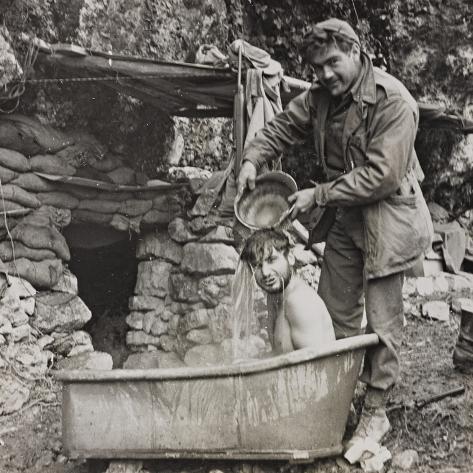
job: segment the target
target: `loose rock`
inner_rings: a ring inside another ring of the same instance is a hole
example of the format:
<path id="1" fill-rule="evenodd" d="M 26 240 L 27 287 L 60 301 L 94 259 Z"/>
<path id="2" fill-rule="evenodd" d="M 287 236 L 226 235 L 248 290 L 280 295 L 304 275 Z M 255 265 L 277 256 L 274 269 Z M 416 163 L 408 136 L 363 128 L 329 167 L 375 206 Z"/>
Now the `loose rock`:
<path id="1" fill-rule="evenodd" d="M 90 310 L 80 298 L 71 294 L 57 292 L 47 293 L 40 294 L 37 298 L 35 315 L 32 319 L 32 325 L 43 333 L 49 334 L 54 331 L 63 332 L 70 332 L 81 328 L 91 319 L 92 315 Z"/>
<path id="2" fill-rule="evenodd" d="M 197 274 L 205 276 L 213 274 L 217 274 L 234 273 L 238 260 L 238 254 L 234 248 L 223 244 L 215 243 L 207 244 L 189 243 L 184 246 L 184 253 L 181 265 L 182 270 L 191 274 Z"/>
<path id="3" fill-rule="evenodd" d="M 450 317 L 450 307 L 446 302 L 442 301 L 430 301 L 423 304 L 422 309 L 422 315 L 431 319 L 441 321 L 445 321 L 443 322 L 449 321 Z"/>
<path id="4" fill-rule="evenodd" d="M 419 456 L 417 451 L 412 449 L 407 450 L 403 451 L 394 455 L 392 461 L 392 467 L 401 469 L 402 470 L 408 470 L 416 466 L 419 462 Z"/>
<path id="5" fill-rule="evenodd" d="M 181 218 L 176 218 L 169 223 L 168 230 L 170 237 L 175 241 L 179 243 L 186 243 L 194 241 L 198 239 L 198 236 L 193 233 L 189 228 L 187 222 Z"/>
<path id="6" fill-rule="evenodd" d="M 148 233 L 139 241 L 137 251 L 137 258 L 139 259 L 160 258 L 174 264 L 180 264 L 183 254 L 182 246 L 170 239 L 168 233 Z"/>
<path id="7" fill-rule="evenodd" d="M 25 384 L 20 382 L 15 376 L 7 371 L 0 371 L 0 415 L 7 415 L 17 411 L 25 404 L 29 397 L 30 393 L 30 389 Z"/>
<path id="8" fill-rule="evenodd" d="M 84 353 L 58 361 L 55 366 L 55 369 L 70 370 L 82 369 L 93 370 L 111 370 L 113 366 L 112 356 L 107 353 L 95 351 L 96 352 Z"/>
<path id="9" fill-rule="evenodd" d="M 138 266 L 137 282 L 135 288 L 135 293 L 138 294 L 148 295 L 162 297 L 166 296 L 169 291 L 168 288 L 168 283 L 170 271 L 172 267 L 170 263 L 154 260 L 156 261 L 148 261 L 140 262 Z"/>

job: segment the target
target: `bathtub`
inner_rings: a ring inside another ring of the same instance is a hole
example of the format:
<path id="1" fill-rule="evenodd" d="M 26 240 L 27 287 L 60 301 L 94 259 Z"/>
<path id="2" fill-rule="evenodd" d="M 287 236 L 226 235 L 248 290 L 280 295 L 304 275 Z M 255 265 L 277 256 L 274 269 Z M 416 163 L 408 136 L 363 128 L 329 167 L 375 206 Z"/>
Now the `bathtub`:
<path id="1" fill-rule="evenodd" d="M 306 348 L 276 357 L 238 364 L 211 367 L 140 370 L 83 371 L 56 371 L 56 376 L 63 384 L 62 406 L 63 444 L 66 453 L 70 458 L 135 459 L 166 458 L 237 459 L 277 459 L 303 462 L 338 454 L 342 451 L 342 441 L 350 406 L 365 349 L 378 343 L 377 335 L 369 334 L 336 341 L 329 349 L 321 350 Z"/>

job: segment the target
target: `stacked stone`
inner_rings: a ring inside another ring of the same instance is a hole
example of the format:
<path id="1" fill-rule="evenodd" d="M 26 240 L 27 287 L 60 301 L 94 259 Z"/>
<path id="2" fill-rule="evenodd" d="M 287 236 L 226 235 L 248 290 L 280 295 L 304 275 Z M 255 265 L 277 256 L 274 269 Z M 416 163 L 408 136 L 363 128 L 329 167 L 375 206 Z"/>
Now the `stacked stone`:
<path id="1" fill-rule="evenodd" d="M 44 376 L 56 358 L 63 357 L 70 363 L 86 352 L 93 351 L 90 336 L 79 329 L 90 319 L 91 313 L 77 295 L 77 280 L 66 270 L 53 290 L 46 292 L 38 292 L 27 280 L 0 272 L 0 415 L 9 414 L 18 410 L 27 402 L 34 382 Z M 111 369 L 111 358 L 107 367 Z M 57 368 L 64 362 L 58 361 Z M 100 356 L 94 353 L 90 356 Z"/>
<path id="2" fill-rule="evenodd" d="M 178 217 L 171 222 L 167 230 L 145 234 L 138 244 L 137 255 L 139 260 L 138 273 L 135 294 L 130 300 L 130 314 L 127 319 L 130 330 L 127 335 L 127 343 L 132 351 L 177 351 L 182 357 L 193 347 L 219 344 L 227 338 L 231 337 L 232 317 L 231 304 L 231 286 L 239 255 L 235 249 L 231 228 L 213 225 L 206 227 L 202 219 L 195 219 L 190 222 Z"/>

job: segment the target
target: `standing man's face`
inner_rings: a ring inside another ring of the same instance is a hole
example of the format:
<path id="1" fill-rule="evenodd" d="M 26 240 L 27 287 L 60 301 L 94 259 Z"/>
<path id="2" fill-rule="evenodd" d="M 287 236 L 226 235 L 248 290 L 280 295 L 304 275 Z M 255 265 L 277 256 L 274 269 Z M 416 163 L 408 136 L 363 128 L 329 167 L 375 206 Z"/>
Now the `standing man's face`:
<path id="1" fill-rule="evenodd" d="M 320 82 L 330 93 L 333 97 L 339 97 L 345 94 L 352 87 L 361 71 L 361 63 L 359 53 L 359 47 L 355 42 L 351 49 L 347 54 L 334 45 L 314 51 L 309 61 L 313 68 Z"/>
<path id="2" fill-rule="evenodd" d="M 264 257 L 262 262 L 254 267 L 254 273 L 257 284 L 265 291 L 269 293 L 280 293 L 288 284 L 291 278 L 292 272 L 290 261 L 290 257 L 272 247 L 266 256 Z"/>

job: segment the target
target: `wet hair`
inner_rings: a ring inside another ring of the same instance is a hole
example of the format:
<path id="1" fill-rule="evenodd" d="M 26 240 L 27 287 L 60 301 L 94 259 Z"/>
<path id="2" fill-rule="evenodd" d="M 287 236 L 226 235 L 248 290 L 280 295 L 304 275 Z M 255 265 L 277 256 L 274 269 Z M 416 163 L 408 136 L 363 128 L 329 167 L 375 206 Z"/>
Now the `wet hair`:
<path id="1" fill-rule="evenodd" d="M 319 51 L 325 51 L 333 46 L 346 54 L 350 52 L 355 41 L 352 40 L 341 34 L 324 30 L 317 28 L 313 28 L 304 36 L 301 49 L 306 61 L 310 61 L 314 54 Z"/>
<path id="2" fill-rule="evenodd" d="M 280 230 L 270 229 L 262 229 L 254 232 L 246 241 L 240 256 L 241 260 L 246 262 L 253 266 L 255 266 L 262 263 L 265 258 L 270 254 L 272 248 L 287 255 L 293 244 L 289 236 L 284 232 Z"/>

